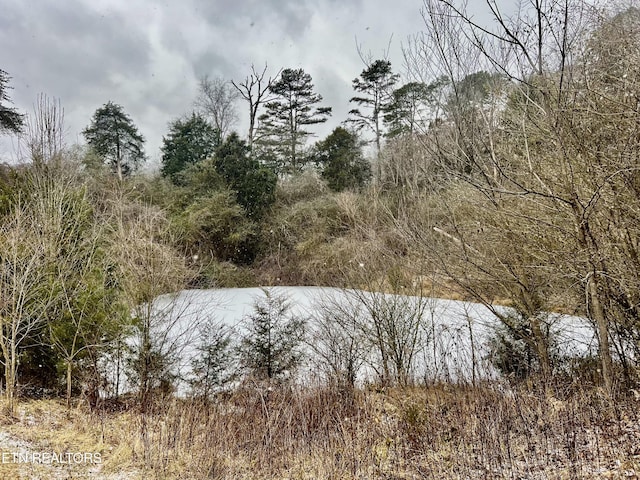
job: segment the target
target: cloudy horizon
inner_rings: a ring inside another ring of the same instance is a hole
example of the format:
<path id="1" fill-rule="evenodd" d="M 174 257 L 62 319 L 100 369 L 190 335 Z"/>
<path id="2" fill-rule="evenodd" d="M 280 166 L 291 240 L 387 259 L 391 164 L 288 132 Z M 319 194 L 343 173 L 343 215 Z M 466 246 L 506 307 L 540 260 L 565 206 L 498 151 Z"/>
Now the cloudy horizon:
<path id="1" fill-rule="evenodd" d="M 242 81 L 250 73 L 252 64 L 261 70 L 266 63 L 272 76 L 281 68 L 302 68 L 312 76 L 316 92 L 324 97 L 323 106 L 333 107 L 333 117 L 315 130 L 320 138 L 344 121 L 350 108 L 349 99 L 353 94 L 351 82 L 365 68 L 357 47 L 373 58 L 382 58 L 387 53 L 395 72 L 403 74 L 402 46 L 409 37 L 425 28 L 420 13 L 422 0 L 402 0 L 394 3 L 381 0 L 235 0 L 186 0 L 180 3 L 143 0 L 67 0 L 63 2 L 0 0 L 0 39 L 4 52 L 0 65 L 11 77 L 9 94 L 15 107 L 22 113 L 30 113 L 40 92 L 58 100 L 64 109 L 68 144 L 84 143 L 81 132 L 89 123 L 95 110 L 110 100 L 122 106 L 146 139 L 146 152 L 151 164 L 159 163 L 161 143 L 171 121 L 192 111 L 199 79 L 205 75 Z M 5 136 L 0 146 L 0 162 L 15 161 L 16 140 Z M 245 104 L 240 100 L 237 105 L 240 121 L 236 128 L 245 137 L 248 123 Z"/>

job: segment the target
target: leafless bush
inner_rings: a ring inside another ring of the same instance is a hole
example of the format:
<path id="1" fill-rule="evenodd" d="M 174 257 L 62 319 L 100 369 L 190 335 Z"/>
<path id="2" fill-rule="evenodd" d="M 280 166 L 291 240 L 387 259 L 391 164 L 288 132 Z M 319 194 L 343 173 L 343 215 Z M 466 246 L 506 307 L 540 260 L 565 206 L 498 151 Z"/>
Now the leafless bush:
<path id="1" fill-rule="evenodd" d="M 530 389 L 504 391 L 486 386 L 451 387 L 445 384 L 422 389 L 389 389 L 386 394 L 356 390 L 353 404 L 345 404 L 336 390 L 329 388 L 241 390 L 215 405 L 177 401 L 166 406 L 154 416 L 150 436 L 153 448 L 145 466 L 161 478 L 268 478 L 312 476 L 319 479 L 342 478 L 535 478 L 603 478 L 637 474 L 640 465 L 636 457 L 640 433 L 637 428 L 637 410 L 632 399 L 621 399 L 616 409 L 611 407 L 604 392 L 598 389 L 568 394 L 559 386 L 553 395 L 532 393 Z M 120 441 L 137 445 L 128 430 Z"/>

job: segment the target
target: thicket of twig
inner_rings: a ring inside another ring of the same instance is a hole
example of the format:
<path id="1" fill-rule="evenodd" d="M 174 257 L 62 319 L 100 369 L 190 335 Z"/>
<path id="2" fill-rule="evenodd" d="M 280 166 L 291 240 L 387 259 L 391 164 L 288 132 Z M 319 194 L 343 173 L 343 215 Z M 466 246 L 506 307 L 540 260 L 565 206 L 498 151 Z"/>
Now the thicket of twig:
<path id="1" fill-rule="evenodd" d="M 140 434 L 141 417 L 137 411 L 91 413 L 76 409 L 65 422 L 65 430 L 45 436 L 49 446 L 74 445 L 70 431 L 82 431 L 82 437 L 101 439 L 105 473 L 131 471 L 143 478 L 169 479 L 365 479 L 376 478 L 399 479 L 492 479 L 637 478 L 640 468 L 640 430 L 636 397 L 626 396 L 611 402 L 603 390 L 596 388 L 570 390 L 560 385 L 537 391 L 525 385 L 507 389 L 498 385 L 470 386 L 439 385 L 387 390 L 368 389 L 346 392 L 326 387 L 303 388 L 251 386 L 211 403 L 180 400 L 160 402 L 147 412 L 145 437 Z M 30 416 L 30 432 L 35 440 L 41 428 L 50 428 L 52 412 L 41 407 Z"/>

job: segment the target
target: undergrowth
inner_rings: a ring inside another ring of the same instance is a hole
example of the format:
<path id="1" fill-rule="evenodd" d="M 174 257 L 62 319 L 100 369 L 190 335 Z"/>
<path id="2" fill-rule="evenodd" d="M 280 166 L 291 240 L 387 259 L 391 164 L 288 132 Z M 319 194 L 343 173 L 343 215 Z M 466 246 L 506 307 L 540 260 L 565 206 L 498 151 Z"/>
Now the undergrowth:
<path id="1" fill-rule="evenodd" d="M 597 388 L 566 391 L 559 388 L 534 389 L 491 385 L 472 387 L 443 384 L 426 387 L 345 391 L 323 387 L 270 387 L 255 384 L 209 402 L 175 399 L 158 402 L 144 416 L 132 409 L 122 412 L 88 412 L 81 407 L 65 414 L 63 406 L 52 401 L 24 404 L 22 419 L 4 425 L 15 435 L 32 442 L 45 442 L 50 448 L 91 448 L 103 451 L 105 472 L 130 471 L 139 473 L 125 478 L 188 479 L 470 479 L 513 479 L 637 478 L 640 471 L 640 426 L 637 397 L 623 396 L 613 400 Z"/>

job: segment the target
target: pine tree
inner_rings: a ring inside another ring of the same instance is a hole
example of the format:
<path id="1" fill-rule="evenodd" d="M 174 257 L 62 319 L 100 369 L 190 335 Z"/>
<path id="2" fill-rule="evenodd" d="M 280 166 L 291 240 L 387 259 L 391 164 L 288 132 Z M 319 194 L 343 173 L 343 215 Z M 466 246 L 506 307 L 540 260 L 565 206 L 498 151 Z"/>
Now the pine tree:
<path id="1" fill-rule="evenodd" d="M 218 146 L 220 135 L 201 115 L 193 113 L 190 117 L 176 120 L 170 124 L 168 135 L 163 138 L 161 175 L 168 177 L 175 183 L 178 179 L 177 174 L 181 172 L 188 166 L 199 162 L 210 156 Z"/>
<path id="2" fill-rule="evenodd" d="M 87 142 L 94 152 L 108 164 L 120 180 L 125 176 L 136 170 L 145 159 L 143 147 L 144 139 L 130 118 L 124 111 L 123 107 L 110 101 L 95 112 L 90 125 L 83 132 Z"/>
<path id="3" fill-rule="evenodd" d="M 308 126 L 325 122 L 331 113 L 331 107 L 314 107 L 322 101 L 322 96 L 313 92 L 314 87 L 311 76 L 302 69 L 284 69 L 281 74 L 279 79 L 270 86 L 270 91 L 276 98 L 266 104 L 267 112 L 259 118 L 262 123 L 260 130 L 261 141 L 262 145 L 273 152 L 279 164 L 276 169 L 280 173 L 293 173 L 301 170 L 304 165 L 305 161 L 301 153 L 307 138 L 313 134 L 304 128 Z"/>
<path id="4" fill-rule="evenodd" d="M 374 134 L 377 154 L 381 152 L 381 141 L 383 134 L 383 127 L 382 123 L 384 111 L 391 101 L 393 87 L 399 79 L 399 75 L 392 72 L 391 63 L 387 60 L 377 60 L 361 72 L 360 78 L 354 79 L 352 83 L 353 88 L 360 96 L 351 97 L 350 102 L 357 104 L 359 108 L 353 109 L 348 113 L 353 117 L 347 121 L 353 124 L 357 131 L 364 129 L 370 130 Z"/>
<path id="5" fill-rule="evenodd" d="M 384 121 L 388 128 L 387 137 L 396 137 L 405 134 L 424 132 L 429 126 L 425 123 L 433 118 L 437 92 L 441 90 L 447 83 L 445 79 L 439 79 L 430 84 L 418 82 L 410 82 L 393 91 L 390 101 L 384 109 Z"/>
<path id="6" fill-rule="evenodd" d="M 8 85 L 10 78 L 8 74 L 4 70 L 0 69 L 0 133 L 7 132 L 18 133 L 21 131 L 24 124 L 24 116 L 20 114 L 13 108 L 3 105 L 3 102 L 11 103 L 10 97 L 9 97 L 7 92 L 10 88 Z"/>

